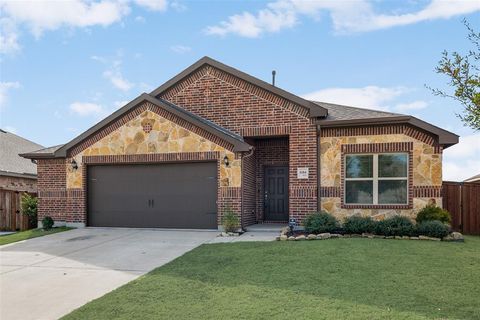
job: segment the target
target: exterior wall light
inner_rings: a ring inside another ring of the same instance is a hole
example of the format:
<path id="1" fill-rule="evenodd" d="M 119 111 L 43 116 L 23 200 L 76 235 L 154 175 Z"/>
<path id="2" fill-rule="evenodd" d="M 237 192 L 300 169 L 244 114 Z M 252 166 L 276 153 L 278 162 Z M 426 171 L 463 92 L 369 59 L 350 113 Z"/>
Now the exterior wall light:
<path id="1" fill-rule="evenodd" d="M 77 170 L 78 169 L 78 165 L 76 161 L 74 160 L 76 159 L 72 159 L 71 164 L 71 166 L 73 170 Z"/>
<path id="2" fill-rule="evenodd" d="M 225 158 L 224 156 L 223 161 L 226 167 L 230 166 L 229 165 L 229 160 L 227 156 L 225 154 Z"/>

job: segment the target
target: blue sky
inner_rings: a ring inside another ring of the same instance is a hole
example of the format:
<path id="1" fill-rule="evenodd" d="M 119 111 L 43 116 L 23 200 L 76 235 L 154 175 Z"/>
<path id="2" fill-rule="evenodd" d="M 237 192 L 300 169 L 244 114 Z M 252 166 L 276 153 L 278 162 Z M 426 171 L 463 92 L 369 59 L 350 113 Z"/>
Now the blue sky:
<path id="1" fill-rule="evenodd" d="M 480 1 L 367 1 L 297 1 L 293 0 L 265 1 L 171 1 L 163 0 L 83 1 L 77 0 L 58 2 L 1 1 L 0 9 L 0 127 L 46 146 L 65 143 L 143 92 L 149 92 L 203 56 L 207 55 L 266 81 L 270 81 L 272 69 L 277 70 L 277 85 L 291 92 L 308 98 L 410 114 L 460 135 L 462 143 L 444 151 L 444 179 L 459 180 L 480 173 L 480 134 L 463 126 L 455 114 L 461 111 L 461 106 L 455 101 L 433 96 L 423 85 L 447 89 L 445 77 L 435 74 L 434 69 L 443 50 L 466 52 L 471 48 L 462 19 L 467 18 L 476 30 L 480 30 Z"/>

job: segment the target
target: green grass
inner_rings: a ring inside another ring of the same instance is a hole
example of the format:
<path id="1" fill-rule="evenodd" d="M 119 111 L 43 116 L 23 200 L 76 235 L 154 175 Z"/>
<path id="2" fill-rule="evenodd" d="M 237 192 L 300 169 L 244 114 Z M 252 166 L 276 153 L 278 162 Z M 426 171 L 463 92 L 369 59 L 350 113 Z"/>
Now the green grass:
<path id="1" fill-rule="evenodd" d="M 202 246 L 134 281 L 80 308 L 63 319 L 411 319 L 480 319 L 480 237 L 467 237 L 466 243 L 369 239 L 340 239 L 319 241 L 212 244 Z"/>
<path id="2" fill-rule="evenodd" d="M 39 237 L 65 231 L 70 230 L 73 228 L 63 227 L 57 227 L 59 228 L 54 228 L 45 232 L 43 229 L 34 229 L 13 233 L 15 234 L 3 235 L 5 236 L 0 236 L 0 245 L 3 245 L 20 241 L 33 238 Z"/>

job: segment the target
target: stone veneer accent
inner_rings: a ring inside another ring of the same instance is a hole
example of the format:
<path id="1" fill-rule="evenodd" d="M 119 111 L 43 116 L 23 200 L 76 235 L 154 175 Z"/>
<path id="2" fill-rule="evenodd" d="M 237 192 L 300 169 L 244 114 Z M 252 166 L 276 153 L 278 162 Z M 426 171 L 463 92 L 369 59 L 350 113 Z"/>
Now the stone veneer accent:
<path id="1" fill-rule="evenodd" d="M 422 131 L 403 125 L 387 126 L 348 128 L 326 128 L 321 131 L 321 196 L 321 209 L 336 215 L 339 219 L 356 214 L 373 217 L 379 219 L 393 215 L 404 215 L 413 218 L 419 210 L 427 204 L 432 198 L 438 205 L 442 204 L 440 191 L 442 183 L 441 163 L 442 159 L 442 148 L 436 144 L 435 139 Z M 408 151 L 410 155 L 409 197 L 410 201 L 408 206 L 365 206 L 343 205 L 342 181 L 343 173 L 342 168 L 343 156 L 348 153 L 383 152 Z M 347 134 L 354 134 L 352 137 Z"/>

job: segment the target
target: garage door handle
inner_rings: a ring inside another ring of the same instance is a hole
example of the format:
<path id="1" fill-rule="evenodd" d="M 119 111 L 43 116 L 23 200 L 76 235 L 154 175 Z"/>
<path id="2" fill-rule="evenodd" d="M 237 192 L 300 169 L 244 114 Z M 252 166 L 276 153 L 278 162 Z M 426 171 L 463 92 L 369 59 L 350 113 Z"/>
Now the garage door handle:
<path id="1" fill-rule="evenodd" d="M 154 206 L 154 199 L 151 200 L 152 206 L 153 208 Z"/>

